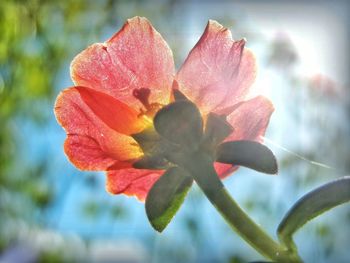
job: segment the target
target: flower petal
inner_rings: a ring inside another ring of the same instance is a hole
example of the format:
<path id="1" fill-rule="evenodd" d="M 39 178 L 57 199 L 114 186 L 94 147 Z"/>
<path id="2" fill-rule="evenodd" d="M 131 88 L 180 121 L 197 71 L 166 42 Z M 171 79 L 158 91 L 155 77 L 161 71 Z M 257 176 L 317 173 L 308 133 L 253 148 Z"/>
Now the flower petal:
<path id="1" fill-rule="evenodd" d="M 83 170 L 100 171 L 109 169 L 109 167 L 113 167 L 114 169 L 129 168 L 133 165 L 130 161 L 120 161 L 116 159 L 113 155 L 106 150 L 102 149 L 100 144 L 97 140 L 93 138 L 88 136 L 72 134 L 68 134 L 67 138 L 64 144 L 64 148 L 65 152 L 69 159 L 78 169 Z"/>
<path id="2" fill-rule="evenodd" d="M 219 111 L 227 107 L 234 105 L 240 101 L 247 98 L 252 92 L 252 86 L 255 80 L 257 71 L 256 64 L 255 56 L 250 50 L 245 48 L 242 53 L 242 55 L 240 63 L 237 74 L 235 78 L 227 95 L 221 103 L 214 111 Z"/>
<path id="3" fill-rule="evenodd" d="M 260 136 L 264 135 L 272 113 L 275 110 L 270 100 L 262 96 L 259 96 L 249 100 L 241 103 L 228 115 L 227 120 L 232 126 L 234 130 L 230 136 L 225 139 L 225 141 L 245 140 L 249 140 L 261 142 Z"/>
<path id="4" fill-rule="evenodd" d="M 120 133 L 128 135 L 140 132 L 149 124 L 146 119 L 139 115 L 137 111 L 131 108 L 113 97 L 101 92 L 85 87 L 78 86 L 74 88 L 78 90 L 78 91 L 85 104 L 87 104 L 94 113 L 99 118 L 112 129 Z"/>
<path id="5" fill-rule="evenodd" d="M 232 105 L 244 99 L 248 93 L 249 89 L 255 78 L 256 72 L 254 57 L 250 51 L 244 48 L 245 40 L 233 41 L 230 31 L 215 21 L 209 21 L 207 26 L 202 36 L 196 45 L 192 50 L 176 76 L 177 81 L 179 81 L 181 90 L 187 96 L 198 105 L 204 114 L 222 108 Z"/>
<path id="6" fill-rule="evenodd" d="M 215 162 L 214 165 L 214 167 L 218 175 L 221 179 L 225 178 L 230 175 L 240 167 L 238 166 L 233 165 L 229 164 L 225 164 L 217 162 Z"/>
<path id="7" fill-rule="evenodd" d="M 142 152 L 133 138 L 115 131 L 109 127 L 97 116 L 93 112 L 84 102 L 79 92 L 76 88 L 70 88 L 61 92 L 56 101 L 55 108 L 55 114 L 58 122 L 66 131 L 68 135 L 65 145 L 65 152 L 72 163 L 78 168 L 82 170 L 107 170 L 110 166 L 123 168 L 130 165 L 130 161 L 139 158 L 142 154 Z"/>
<path id="8" fill-rule="evenodd" d="M 132 95 L 134 89 L 147 88 L 151 90 L 150 101 L 164 104 L 168 102 L 174 73 L 174 64 L 171 50 L 158 32 L 157 32 L 146 18 L 135 17 L 126 21 L 122 29 L 106 42 L 94 44 L 76 56 L 71 65 L 71 76 L 75 84 L 88 87 L 107 93 L 112 96 L 137 109 L 143 105 Z"/>
<path id="9" fill-rule="evenodd" d="M 126 169 L 110 171 L 107 174 L 107 178 L 106 187 L 107 191 L 113 194 L 120 194 L 122 193 L 131 196 L 136 196 L 140 201 L 144 201 L 149 191 L 153 185 L 164 172 L 165 171 L 153 170 L 149 170 L 137 169 L 129 168 L 131 169 Z"/>

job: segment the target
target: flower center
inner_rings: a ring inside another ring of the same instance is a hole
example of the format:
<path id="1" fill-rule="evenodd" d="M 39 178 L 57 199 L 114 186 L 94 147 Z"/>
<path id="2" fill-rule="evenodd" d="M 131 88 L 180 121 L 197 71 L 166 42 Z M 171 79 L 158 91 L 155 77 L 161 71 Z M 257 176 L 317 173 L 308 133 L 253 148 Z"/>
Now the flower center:
<path id="1" fill-rule="evenodd" d="M 145 109 L 140 108 L 140 112 L 139 116 L 141 116 L 145 115 L 148 117 L 153 118 L 155 115 L 164 105 L 154 102 L 156 103 L 151 103 L 150 104 L 149 99 L 151 92 L 152 91 L 148 88 L 142 88 L 138 89 L 134 89 L 132 95 L 141 102 Z"/>

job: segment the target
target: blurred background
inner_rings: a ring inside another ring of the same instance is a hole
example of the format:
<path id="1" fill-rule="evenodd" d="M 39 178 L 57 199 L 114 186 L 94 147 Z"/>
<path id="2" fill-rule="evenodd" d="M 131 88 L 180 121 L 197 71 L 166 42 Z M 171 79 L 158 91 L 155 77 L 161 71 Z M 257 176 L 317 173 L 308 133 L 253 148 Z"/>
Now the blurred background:
<path id="1" fill-rule="evenodd" d="M 350 172 L 349 32 L 349 4 L 345 1 L 295 1 L 291 3 L 284 1 L 153 1 L 71 0 L 61 1 L 39 0 L 18 1 L 2 0 L 0 6 L 0 262 L 227 262 L 236 263 L 263 259 L 232 231 L 196 186 L 192 189 L 183 206 L 166 230 L 161 234 L 156 233 L 148 223 L 143 205 L 134 198 L 109 195 L 104 189 L 105 179 L 103 173 L 80 172 L 72 166 L 63 153 L 64 131 L 56 122 L 53 112 L 54 99 L 61 90 L 72 85 L 69 73 L 69 65 L 74 56 L 91 44 L 104 41 L 118 31 L 126 19 L 137 15 L 147 17 L 168 42 L 173 51 L 177 67 L 179 67 L 204 30 L 208 19 L 214 19 L 231 29 L 234 39 L 246 38 L 248 47 L 256 54 L 259 69 L 256 83 L 273 102 L 276 108 L 264 141 L 276 154 L 280 169 L 279 176 L 268 176 L 243 168 L 224 181 L 225 185 L 245 210 L 274 237 L 279 221 L 294 202 L 309 190 Z M 344 263 L 350 261 L 350 205 L 346 204 L 331 211 L 309 223 L 294 236 L 304 262 L 333 262 Z"/>

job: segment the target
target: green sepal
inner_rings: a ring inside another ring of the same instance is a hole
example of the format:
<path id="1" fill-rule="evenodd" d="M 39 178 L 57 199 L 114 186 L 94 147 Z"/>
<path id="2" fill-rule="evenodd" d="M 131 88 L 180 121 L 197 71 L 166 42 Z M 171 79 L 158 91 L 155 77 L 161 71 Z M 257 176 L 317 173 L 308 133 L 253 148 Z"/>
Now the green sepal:
<path id="1" fill-rule="evenodd" d="M 321 186 L 310 192 L 299 199 L 287 213 L 279 225 L 278 230 L 277 230 L 279 239 L 289 247 L 293 247 L 292 235 L 307 222 L 328 210 L 346 202 L 350 202 L 350 176 L 346 176 Z"/>
<path id="2" fill-rule="evenodd" d="M 173 89 L 172 92 L 173 90 L 173 94 L 175 101 L 189 101 L 189 99 L 178 89 Z"/>
<path id="3" fill-rule="evenodd" d="M 154 126 L 157 132 L 166 139 L 171 142 L 182 146 L 186 148 L 192 149 L 199 145 L 203 134 L 203 121 L 200 113 L 196 105 L 189 101 L 180 100 L 170 104 L 160 109 L 154 118 Z"/>
<path id="4" fill-rule="evenodd" d="M 190 176 L 188 176 L 186 171 L 181 168 L 177 167 L 172 167 L 165 172 L 153 186 L 149 192 L 146 199 L 145 205 L 147 216 L 153 228 L 159 232 L 162 232 L 172 219 L 182 204 L 192 184 L 193 180 Z"/>
<path id="5" fill-rule="evenodd" d="M 169 168 L 170 163 L 161 155 L 147 155 L 145 156 L 133 163 L 133 167 L 137 169 L 144 169 L 161 170 L 165 170 L 168 168 Z"/>
<path id="6" fill-rule="evenodd" d="M 171 153 L 179 151 L 179 147 L 171 143 L 167 140 L 161 137 L 152 126 L 139 133 L 131 135 L 138 144 L 142 150 L 144 154 L 142 158 L 138 160 L 133 163 L 133 167 L 137 169 L 148 169 L 165 170 L 170 167 L 170 162 L 165 158 Z"/>
<path id="7" fill-rule="evenodd" d="M 243 140 L 241 141 L 235 141 L 225 142 L 221 144 L 217 147 L 216 156 L 216 161 L 218 162 L 235 165 L 244 166 L 264 173 L 271 174 L 277 174 L 278 170 L 277 162 L 275 157 L 271 150 L 265 146 L 259 143 L 252 141 L 247 141 Z"/>
<path id="8" fill-rule="evenodd" d="M 131 135 L 133 139 L 137 142 L 143 151 L 143 152 L 148 153 L 153 153 L 157 147 L 161 142 L 161 138 L 157 132 L 155 130 L 153 126 L 152 126 L 140 132 L 141 133 L 133 134 Z"/>
<path id="9" fill-rule="evenodd" d="M 206 146 L 211 148 L 214 147 L 220 143 L 228 136 L 232 133 L 234 129 L 233 128 L 227 121 L 225 116 L 216 114 L 212 112 L 208 114 L 204 135 L 204 139 L 205 145 Z"/>

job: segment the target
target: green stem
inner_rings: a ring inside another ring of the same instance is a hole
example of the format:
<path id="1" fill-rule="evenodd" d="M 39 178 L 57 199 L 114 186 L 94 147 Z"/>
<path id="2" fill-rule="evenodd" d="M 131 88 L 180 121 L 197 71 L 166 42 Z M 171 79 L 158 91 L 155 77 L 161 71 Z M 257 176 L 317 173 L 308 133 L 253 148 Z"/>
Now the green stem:
<path id="1" fill-rule="evenodd" d="M 239 206 L 233 199 L 227 191 L 221 181 L 218 177 L 214 168 L 212 160 L 209 156 L 199 152 L 195 152 L 188 160 L 183 160 L 182 164 L 192 175 L 194 179 L 210 201 L 216 208 L 234 230 L 253 247 L 261 254 L 267 258 L 277 262 L 287 262 L 300 263 L 302 261 L 295 251 L 290 251 L 284 246 L 276 242 L 255 223 Z"/>

